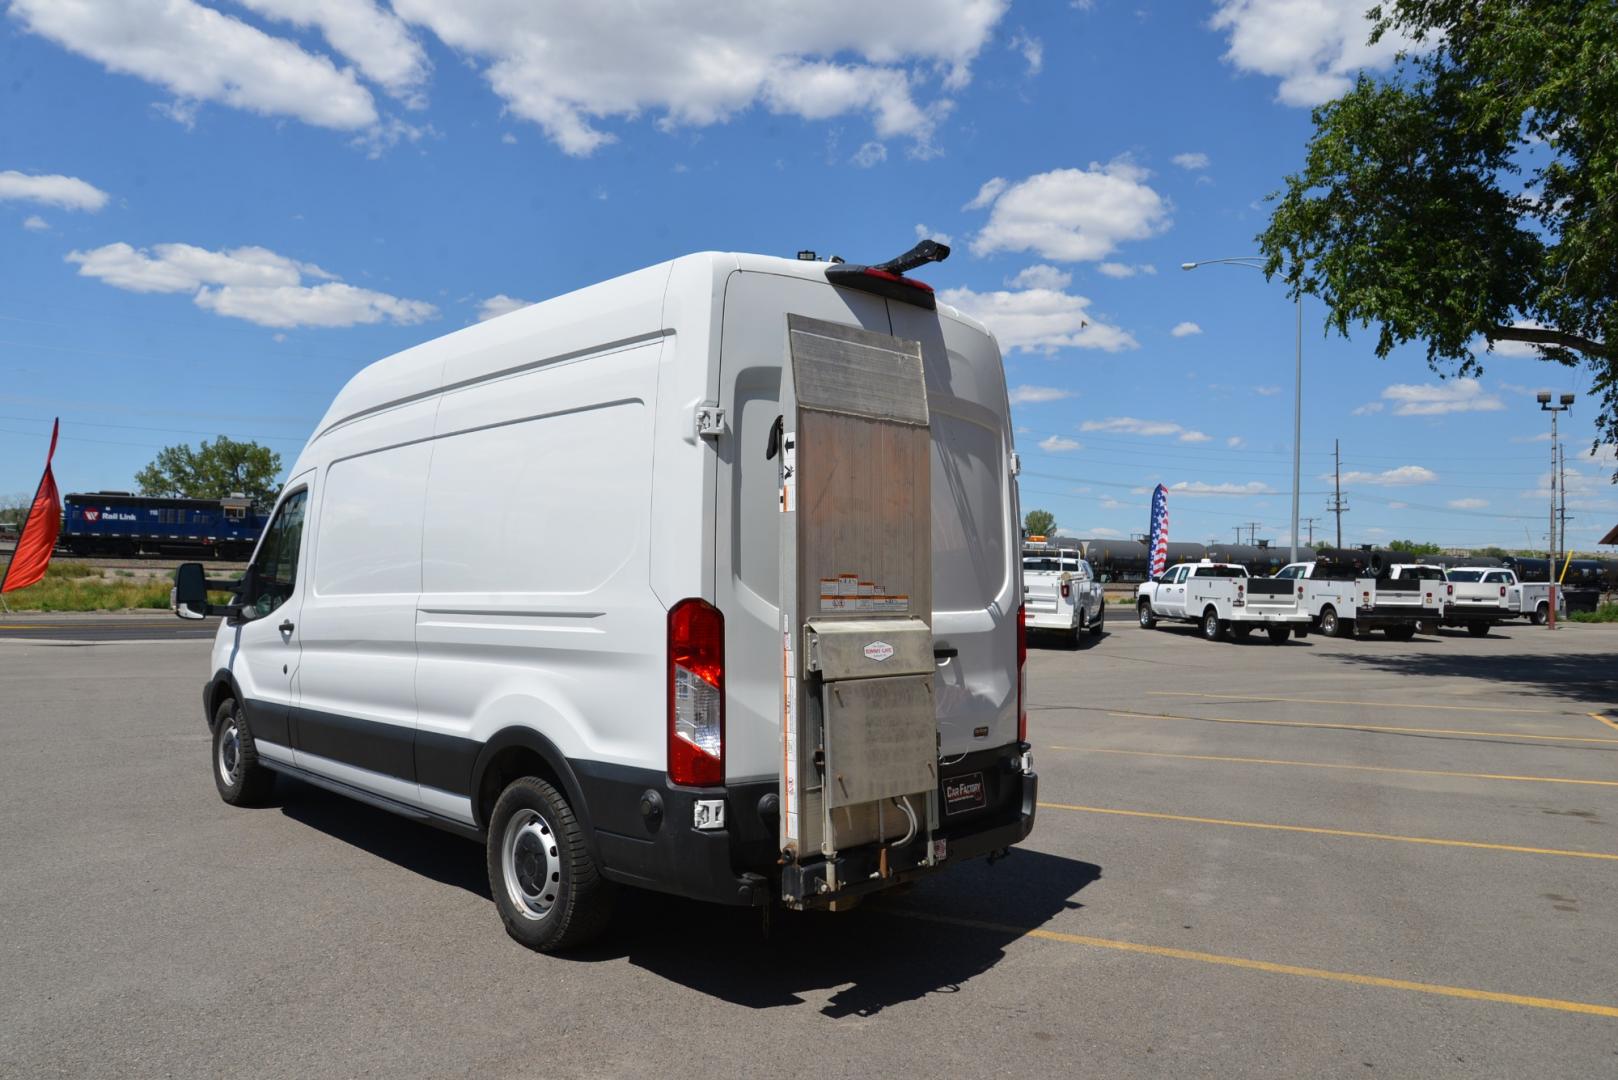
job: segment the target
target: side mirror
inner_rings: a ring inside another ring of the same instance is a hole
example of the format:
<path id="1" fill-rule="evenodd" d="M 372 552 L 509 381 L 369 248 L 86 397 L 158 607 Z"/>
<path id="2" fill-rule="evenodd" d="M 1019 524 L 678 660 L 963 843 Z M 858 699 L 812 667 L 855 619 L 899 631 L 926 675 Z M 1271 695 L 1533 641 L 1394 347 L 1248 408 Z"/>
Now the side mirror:
<path id="1" fill-rule="evenodd" d="M 210 614 L 207 598 L 207 583 L 204 568 L 201 563 L 186 563 L 180 565 L 176 572 L 174 589 L 171 594 L 171 605 L 179 618 L 194 620 L 205 619 Z"/>

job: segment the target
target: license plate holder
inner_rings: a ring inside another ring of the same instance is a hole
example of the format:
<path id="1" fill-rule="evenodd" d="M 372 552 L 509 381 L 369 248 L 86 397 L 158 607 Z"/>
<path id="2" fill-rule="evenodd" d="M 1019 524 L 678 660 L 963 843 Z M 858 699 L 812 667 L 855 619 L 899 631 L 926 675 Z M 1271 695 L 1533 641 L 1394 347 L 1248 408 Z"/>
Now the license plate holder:
<path id="1" fill-rule="evenodd" d="M 948 778 L 943 781 L 943 792 L 946 817 L 983 808 L 987 806 L 987 793 L 982 771 Z"/>

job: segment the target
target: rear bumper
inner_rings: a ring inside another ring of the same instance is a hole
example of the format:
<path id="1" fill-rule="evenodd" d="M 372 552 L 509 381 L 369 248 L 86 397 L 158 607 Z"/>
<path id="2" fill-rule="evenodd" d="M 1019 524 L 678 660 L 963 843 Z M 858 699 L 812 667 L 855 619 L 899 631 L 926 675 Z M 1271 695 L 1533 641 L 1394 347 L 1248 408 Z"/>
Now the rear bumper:
<path id="1" fill-rule="evenodd" d="M 1294 610 L 1284 611 L 1267 611 L 1261 608 L 1247 607 L 1232 610 L 1231 623 L 1274 625 L 1306 625 L 1312 620 L 1307 612 Z"/>
<path id="2" fill-rule="evenodd" d="M 570 760 L 584 799 L 603 875 L 614 882 L 714 903 L 745 906 L 766 905 L 779 895 L 777 778 L 768 777 L 711 788 L 685 788 L 670 784 L 661 772 Z M 984 806 L 956 815 L 946 815 L 940 789 L 940 827 L 934 836 L 945 841 L 944 862 L 872 883 L 869 892 L 948 867 L 956 862 L 1005 850 L 1029 836 L 1037 809 L 1038 774 L 1020 769 L 1021 750 L 1014 745 L 969 754 L 942 772 L 941 783 L 982 772 L 985 790 Z M 715 799 L 725 803 L 725 828 L 706 830 L 694 828 L 697 801 Z M 855 862 L 864 855 L 863 849 L 845 853 Z M 651 801 L 659 812 L 642 813 Z"/>
<path id="3" fill-rule="evenodd" d="M 1457 626 L 1478 622 L 1496 622 L 1520 617 L 1520 613 L 1501 606 L 1484 605 L 1470 606 L 1451 605 L 1446 611 L 1442 620 L 1444 625 Z"/>
<path id="4" fill-rule="evenodd" d="M 1376 627 L 1406 625 L 1411 625 L 1421 622 L 1442 622 L 1443 612 L 1438 608 L 1382 607 L 1360 607 L 1355 610 L 1354 619 L 1358 627 Z"/>
<path id="5" fill-rule="evenodd" d="M 1079 615 L 1077 609 L 1069 612 L 1027 612 L 1026 624 L 1028 631 L 1059 632 L 1069 632 L 1079 626 Z"/>

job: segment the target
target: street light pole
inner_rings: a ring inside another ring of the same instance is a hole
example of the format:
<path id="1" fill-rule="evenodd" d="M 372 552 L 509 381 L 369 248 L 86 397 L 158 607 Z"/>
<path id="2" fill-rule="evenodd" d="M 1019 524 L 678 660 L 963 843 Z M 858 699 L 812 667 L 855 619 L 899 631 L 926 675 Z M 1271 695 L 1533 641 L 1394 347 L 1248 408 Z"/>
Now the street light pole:
<path id="1" fill-rule="evenodd" d="M 1301 392 L 1302 370 L 1302 314 L 1301 291 L 1296 300 L 1297 319 L 1295 367 L 1294 422 L 1290 562 L 1298 563 L 1301 472 Z M 1264 261 L 1256 256 L 1206 260 L 1181 263 L 1181 269 L 1189 271 L 1205 265 L 1235 265 L 1264 271 Z"/>
<path id="2" fill-rule="evenodd" d="M 1558 413 L 1570 410 L 1575 400 L 1575 394 L 1560 394 L 1559 404 L 1552 405 L 1550 391 L 1539 391 L 1536 397 L 1541 409 L 1551 413 L 1551 443 L 1552 465 L 1550 477 L 1550 511 L 1547 553 L 1548 601 L 1547 624 L 1550 629 L 1556 630 L 1557 600 L 1556 547 L 1557 488 L 1558 460 Z"/>

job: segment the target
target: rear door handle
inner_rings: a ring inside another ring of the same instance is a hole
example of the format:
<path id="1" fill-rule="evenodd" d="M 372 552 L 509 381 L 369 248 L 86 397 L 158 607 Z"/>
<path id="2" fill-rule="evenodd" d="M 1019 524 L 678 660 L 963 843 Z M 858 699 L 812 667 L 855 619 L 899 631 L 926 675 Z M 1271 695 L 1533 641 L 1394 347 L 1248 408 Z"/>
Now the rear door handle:
<path id="1" fill-rule="evenodd" d="M 280 632 L 284 634 L 290 634 L 295 628 L 294 624 L 289 620 L 284 620 L 279 626 Z"/>

